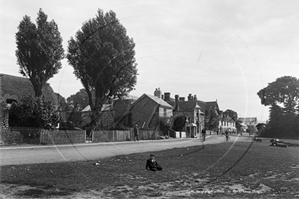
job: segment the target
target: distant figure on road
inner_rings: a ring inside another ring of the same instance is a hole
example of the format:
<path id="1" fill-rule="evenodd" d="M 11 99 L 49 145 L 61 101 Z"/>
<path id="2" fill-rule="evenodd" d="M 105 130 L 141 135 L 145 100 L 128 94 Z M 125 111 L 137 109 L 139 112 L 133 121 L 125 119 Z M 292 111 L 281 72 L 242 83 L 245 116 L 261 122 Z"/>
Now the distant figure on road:
<path id="1" fill-rule="evenodd" d="M 157 162 L 155 158 L 155 155 L 154 154 L 150 154 L 150 158 L 147 160 L 146 165 L 146 170 L 157 171 L 157 170 L 161 171 L 162 169 L 162 168 Z"/>
<path id="2" fill-rule="evenodd" d="M 230 140 L 229 139 L 229 133 L 227 129 L 226 128 L 225 133 L 226 141 Z"/>
<path id="3" fill-rule="evenodd" d="M 201 132 L 202 136 L 202 140 L 205 141 L 206 133 L 206 128 L 207 127 L 203 128 Z"/>
<path id="4" fill-rule="evenodd" d="M 135 124 L 133 131 L 134 129 L 134 141 L 137 141 L 135 140 L 139 141 L 139 131 L 137 123 L 136 126 Z"/>

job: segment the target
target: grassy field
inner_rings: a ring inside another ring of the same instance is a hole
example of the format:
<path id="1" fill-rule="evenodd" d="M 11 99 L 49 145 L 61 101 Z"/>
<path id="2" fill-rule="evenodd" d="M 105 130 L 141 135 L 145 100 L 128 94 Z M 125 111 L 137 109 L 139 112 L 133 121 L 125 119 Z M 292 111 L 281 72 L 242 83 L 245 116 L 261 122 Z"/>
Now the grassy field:
<path id="1" fill-rule="evenodd" d="M 131 198 L 299 198 L 299 147 L 270 147 L 267 139 L 261 143 L 244 142 L 232 143 L 224 143 L 212 145 L 203 145 L 186 148 L 177 148 L 154 153 L 158 162 L 163 166 L 163 171 L 145 171 L 145 163 L 150 153 L 142 153 L 112 157 L 93 161 L 23 165 L 1 167 L 1 174 L 0 197 L 7 198 Z M 100 163 L 95 166 L 95 162 Z"/>

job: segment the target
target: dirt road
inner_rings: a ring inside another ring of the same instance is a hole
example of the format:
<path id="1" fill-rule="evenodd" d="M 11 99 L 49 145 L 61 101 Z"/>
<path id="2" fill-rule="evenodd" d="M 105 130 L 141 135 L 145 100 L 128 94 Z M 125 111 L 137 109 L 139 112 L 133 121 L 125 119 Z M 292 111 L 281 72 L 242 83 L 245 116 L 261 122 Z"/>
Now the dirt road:
<path id="1" fill-rule="evenodd" d="M 219 136 L 213 135 L 208 137 L 205 142 L 201 142 L 199 138 L 174 139 L 156 140 L 142 140 L 137 142 L 129 141 L 130 142 L 98 143 L 94 144 L 92 143 L 84 144 L 68 145 L 46 146 L 29 146 L 7 147 L 0 147 L 0 166 L 5 165 L 31 164 L 36 163 L 47 163 L 71 161 L 78 161 L 93 160 L 101 158 L 125 154 L 145 152 L 158 151 L 167 149 L 185 147 L 205 144 L 214 144 L 224 142 L 224 136 Z M 239 141 L 246 141 L 251 139 L 248 137 L 236 137 L 232 136 L 230 142 Z"/>

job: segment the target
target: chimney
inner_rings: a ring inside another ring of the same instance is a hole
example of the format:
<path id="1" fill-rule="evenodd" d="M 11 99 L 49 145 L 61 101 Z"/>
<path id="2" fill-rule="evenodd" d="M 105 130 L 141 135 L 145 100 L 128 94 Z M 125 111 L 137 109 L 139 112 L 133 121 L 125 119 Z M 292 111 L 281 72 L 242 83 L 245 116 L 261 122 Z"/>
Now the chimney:
<path id="1" fill-rule="evenodd" d="M 185 97 L 181 97 L 180 96 L 179 101 L 184 102 L 185 101 Z"/>
<path id="2" fill-rule="evenodd" d="M 179 100 L 179 95 L 175 95 L 175 100 L 174 111 L 178 111 L 179 107 L 179 102 L 178 104 Z"/>
<path id="3" fill-rule="evenodd" d="M 193 97 L 190 93 L 188 96 L 188 101 L 192 101 L 193 99 Z"/>
<path id="4" fill-rule="evenodd" d="M 166 101 L 170 101 L 170 93 L 169 92 L 165 92 L 164 95 L 165 98 L 163 99 Z"/>
<path id="5" fill-rule="evenodd" d="M 158 97 L 159 99 L 161 96 L 161 92 L 160 88 L 156 88 L 154 92 L 154 96 Z"/>
<path id="6" fill-rule="evenodd" d="M 197 97 L 198 96 L 194 95 L 194 101 L 197 101 Z"/>

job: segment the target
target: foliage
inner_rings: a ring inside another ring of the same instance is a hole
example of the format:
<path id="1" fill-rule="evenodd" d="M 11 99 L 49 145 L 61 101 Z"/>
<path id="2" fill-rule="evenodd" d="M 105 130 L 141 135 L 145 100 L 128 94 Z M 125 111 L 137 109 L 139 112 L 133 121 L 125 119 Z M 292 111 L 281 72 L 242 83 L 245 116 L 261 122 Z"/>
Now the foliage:
<path id="1" fill-rule="evenodd" d="M 84 109 L 85 107 L 89 105 L 89 100 L 87 92 L 86 93 L 85 89 L 80 89 L 76 94 L 72 95 L 71 96 L 67 98 L 67 103 L 70 109 L 70 110 L 75 111 L 80 111 Z"/>
<path id="2" fill-rule="evenodd" d="M 89 99 L 89 104 L 92 111 L 92 128 L 96 127 L 96 122 L 101 112 L 102 105 L 110 99 L 112 98 L 121 97 L 129 93 L 134 87 L 136 83 L 136 78 L 137 72 L 135 60 L 135 53 L 134 49 L 135 45 L 134 41 L 126 35 L 126 30 L 116 17 L 116 14 L 112 11 L 105 13 L 99 9 L 95 18 L 91 19 L 84 23 L 81 29 L 76 34 L 75 38 L 71 38 L 68 43 L 68 52 L 67 56 L 69 64 L 73 66 L 76 77 L 81 80 Z"/>
<path id="3" fill-rule="evenodd" d="M 214 111 L 210 109 L 211 110 L 206 110 L 205 117 L 205 127 L 209 130 L 214 130 L 218 128 L 219 124 L 220 117 L 217 111 L 216 110 Z"/>
<path id="4" fill-rule="evenodd" d="M 36 98 L 42 96 L 42 91 L 43 87 L 46 83 L 53 75 L 57 73 L 61 66 L 60 60 L 64 58 L 64 51 L 62 45 L 62 39 L 59 32 L 57 24 L 53 20 L 49 22 L 47 20 L 47 15 L 40 9 L 38 13 L 38 16 L 36 21 L 37 25 L 31 22 L 30 16 L 25 15 L 20 23 L 18 27 L 18 31 L 16 34 L 16 40 L 17 48 L 16 52 L 17 62 L 20 67 L 20 73 L 25 76 L 29 77 L 30 80 L 34 88 Z"/>
<path id="5" fill-rule="evenodd" d="M 3 142 L 6 144 L 11 144 L 15 143 L 18 144 L 22 144 L 23 142 L 23 137 L 21 133 L 17 131 L 13 131 L 6 129 L 3 132 L 2 130 L 2 134 Z"/>
<path id="6" fill-rule="evenodd" d="M 261 103 L 266 106 L 270 106 L 270 121 L 267 125 L 265 135 L 275 137 L 273 136 L 282 137 L 299 137 L 299 132 L 295 126 L 298 123 L 295 118 L 299 117 L 299 81 L 297 78 L 289 76 L 282 76 L 284 77 L 277 78 L 275 82 L 269 83 L 267 87 L 262 89 L 257 93 L 261 100 Z"/>
<path id="7" fill-rule="evenodd" d="M 68 111 L 69 109 L 69 107 L 67 103 L 65 98 L 58 93 L 55 93 L 59 106 L 59 110 L 62 111 Z"/>
<path id="8" fill-rule="evenodd" d="M 242 131 L 242 122 L 243 121 L 237 120 L 235 124 L 236 128 L 238 132 Z"/>
<path id="9" fill-rule="evenodd" d="M 171 125 L 173 121 L 173 117 L 159 117 L 159 127 L 160 131 L 161 131 L 165 134 L 163 135 L 168 135 L 169 130 L 171 129 Z"/>
<path id="10" fill-rule="evenodd" d="M 21 103 L 13 103 L 11 108 L 10 109 L 9 122 L 9 126 L 14 127 L 30 127 L 49 128 L 57 126 L 58 123 L 60 118 L 59 113 L 56 108 L 52 103 L 52 102 L 46 100 L 44 96 L 40 97 L 35 97 L 29 96 L 25 98 L 24 98 Z"/>
<path id="11" fill-rule="evenodd" d="M 223 113 L 227 115 L 235 121 L 237 121 L 238 117 L 238 113 L 232 110 L 228 109 Z"/>
<path id="12" fill-rule="evenodd" d="M 262 89 L 257 93 L 261 100 L 261 103 L 266 106 L 270 105 L 273 106 L 275 105 L 283 107 L 283 112 L 286 114 L 295 114 L 299 113 L 299 79 L 289 76 L 282 76 L 284 77 L 277 78 L 275 82 L 269 83 L 268 86 Z"/>

